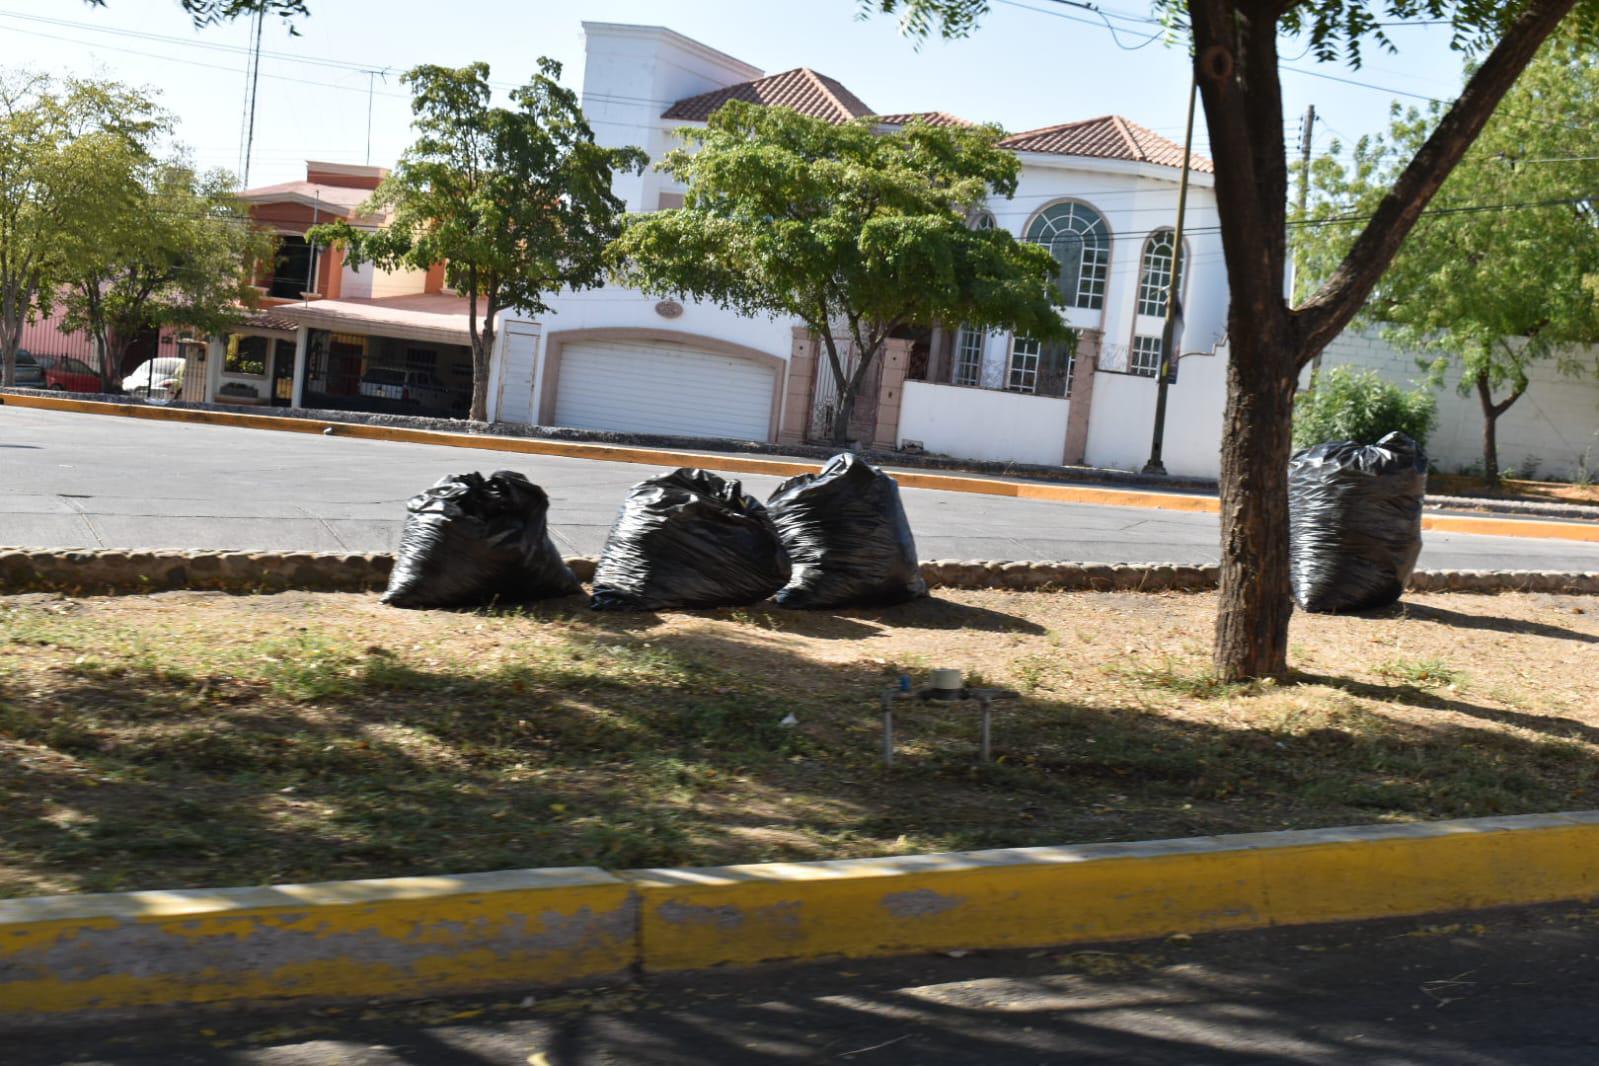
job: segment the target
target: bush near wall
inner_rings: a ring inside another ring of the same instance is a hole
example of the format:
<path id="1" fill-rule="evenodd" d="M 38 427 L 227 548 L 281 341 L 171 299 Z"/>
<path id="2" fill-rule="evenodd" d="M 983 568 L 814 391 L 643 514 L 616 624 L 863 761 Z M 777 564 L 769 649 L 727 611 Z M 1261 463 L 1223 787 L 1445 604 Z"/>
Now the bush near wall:
<path id="1" fill-rule="evenodd" d="M 1402 432 L 1424 446 L 1437 422 L 1437 403 L 1430 390 L 1421 387 L 1408 391 L 1383 380 L 1374 370 L 1356 370 L 1347 366 L 1339 366 L 1317 374 L 1311 387 L 1300 394 L 1295 403 L 1293 445 L 1297 450 L 1330 441 L 1349 440 L 1371 445 L 1392 431 Z"/>

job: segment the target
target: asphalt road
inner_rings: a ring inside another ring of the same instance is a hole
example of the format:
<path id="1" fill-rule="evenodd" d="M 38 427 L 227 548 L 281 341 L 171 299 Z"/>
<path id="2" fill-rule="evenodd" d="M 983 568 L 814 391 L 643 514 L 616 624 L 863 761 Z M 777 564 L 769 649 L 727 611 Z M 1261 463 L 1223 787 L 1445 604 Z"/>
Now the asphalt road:
<path id="1" fill-rule="evenodd" d="M 519 470 L 550 492 L 552 535 L 569 554 L 597 554 L 626 488 L 654 471 L 648 466 L 99 416 L 0 406 L 0 545 L 16 547 L 85 547 L 387 551 L 395 546 L 407 498 L 448 472 L 501 469 Z M 905 490 L 905 502 L 922 557 L 1105 562 L 1214 563 L 1218 557 L 1217 519 L 1212 515 L 1009 499 L 929 490 Z M 1420 565 L 1430 568 L 1599 570 L 1599 544 L 1433 533 L 1426 541 Z M 764 498 L 777 478 L 745 476 L 746 489 Z"/>
<path id="2" fill-rule="evenodd" d="M 1599 1061 L 1598 911 L 1572 904 L 1516 911 L 1183 938 L 1135 944 L 883 961 L 837 960 L 823 964 L 712 972 L 562 994 L 519 989 L 494 997 L 393 1005 L 289 1006 L 270 1012 L 188 1011 L 174 1017 L 101 1028 L 79 1026 L 0 1034 L 0 1058 L 9 1066 L 568 1066 L 731 1066 L 838 1063 L 892 1066 L 1023 1066 L 1091 1063 L 1232 1066 L 1277 1064 L 1387 1066 L 1583 1066 Z"/>

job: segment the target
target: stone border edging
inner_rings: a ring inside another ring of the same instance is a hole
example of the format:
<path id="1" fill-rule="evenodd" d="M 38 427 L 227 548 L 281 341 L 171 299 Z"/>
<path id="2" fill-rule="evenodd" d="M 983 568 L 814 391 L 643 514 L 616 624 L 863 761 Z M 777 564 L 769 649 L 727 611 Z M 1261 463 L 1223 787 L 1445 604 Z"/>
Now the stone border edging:
<path id="1" fill-rule="evenodd" d="M 249 593 L 283 591 L 370 591 L 383 589 L 393 564 L 392 555 L 301 552 L 126 551 L 111 549 L 60 550 L 0 548 L 0 594 L 45 592 L 80 595 L 144 593 L 184 589 Z M 1175 564 L 1108 564 L 987 560 L 934 560 L 922 563 L 922 573 L 930 587 L 1030 591 L 1210 591 L 1218 586 L 1219 567 Z M 1417 592 L 1526 592 L 1599 594 L 1599 572 L 1457 570 L 1414 572 L 1408 588 Z M 591 581 L 597 560 L 587 555 L 565 560 L 582 582 Z"/>
<path id="2" fill-rule="evenodd" d="M 50 390 L 0 389 L 0 405 L 8 396 L 23 401 L 17 406 L 283 430 L 339 432 L 334 427 L 355 428 L 353 435 L 385 439 L 385 429 L 420 435 L 472 437 L 471 447 L 508 450 L 517 450 L 515 442 L 544 442 L 548 447 L 527 449 L 546 454 L 564 454 L 558 446 L 564 443 L 610 451 L 590 456 L 609 460 L 673 463 L 675 459 L 713 458 L 706 468 L 786 476 L 812 468 L 793 459 L 826 462 L 837 450 L 812 446 L 582 430 L 300 408 L 244 407 L 228 404 L 177 402 L 156 405 L 131 403 L 123 396 L 96 394 L 63 394 Z M 1088 493 L 1125 493 L 1124 499 L 1081 500 L 1128 506 L 1152 506 L 1130 499 L 1142 493 L 1167 498 L 1168 508 L 1216 511 L 1215 480 L 1157 475 L 1090 467 L 1068 467 L 958 459 L 863 448 L 859 454 L 869 461 L 897 472 L 907 487 L 924 487 L 955 491 L 985 491 L 972 486 L 986 479 L 1010 479 L 999 483 L 1030 482 L 1042 491 L 1014 495 L 1050 498 L 1049 489 L 1081 486 Z M 1573 522 L 1599 522 L 1599 506 L 1539 501 L 1513 501 L 1430 495 L 1423 502 L 1431 512 L 1459 510 Z M 1186 497 L 1205 502 L 1204 506 L 1177 506 L 1170 499 Z M 628 459 L 626 450 L 652 453 L 648 458 Z M 720 453 L 714 457 L 696 456 L 696 452 Z M 393 436 L 415 442 L 420 436 Z M 449 445 L 449 439 L 428 442 Z"/>
<path id="3" fill-rule="evenodd" d="M 263 887 L 158 891 L 0 900 L 0 1021 L 23 1024 L 140 1008 L 297 998 L 340 999 L 456 994 L 777 961 L 1049 946 L 1412 915 L 1591 898 L 1599 888 L 1599 811 L 851 860 L 615 872 L 581 867 Z"/>

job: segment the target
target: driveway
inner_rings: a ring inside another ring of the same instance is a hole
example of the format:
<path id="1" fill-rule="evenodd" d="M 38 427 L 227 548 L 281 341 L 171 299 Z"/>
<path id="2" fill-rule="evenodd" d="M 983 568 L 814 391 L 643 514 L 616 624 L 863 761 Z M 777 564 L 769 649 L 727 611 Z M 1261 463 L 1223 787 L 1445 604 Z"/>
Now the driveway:
<path id="1" fill-rule="evenodd" d="M 564 551 L 596 555 L 627 487 L 656 471 L 651 466 L 124 418 L 0 406 L 0 546 L 59 548 L 155 548 L 356 551 L 392 551 L 404 516 L 404 500 L 447 473 L 474 470 L 518 470 L 550 492 L 552 534 Z M 1215 563 L 1219 555 L 1215 515 L 1050 502 L 910 489 L 903 496 L 922 557 L 1105 562 Z M 1424 568 L 1599 570 L 1599 544 L 1429 533 L 1420 563 Z M 747 490 L 763 498 L 777 485 L 775 477 L 742 477 Z"/>

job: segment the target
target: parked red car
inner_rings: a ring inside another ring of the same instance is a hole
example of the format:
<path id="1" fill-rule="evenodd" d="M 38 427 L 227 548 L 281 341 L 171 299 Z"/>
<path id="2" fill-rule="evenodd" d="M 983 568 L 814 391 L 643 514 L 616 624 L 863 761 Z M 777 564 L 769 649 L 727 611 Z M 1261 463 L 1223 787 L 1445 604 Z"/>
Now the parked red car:
<path id="1" fill-rule="evenodd" d="M 45 387 L 74 392 L 98 393 L 102 390 L 99 376 L 89 365 L 75 358 L 59 356 L 35 355 L 34 359 L 44 371 Z"/>

